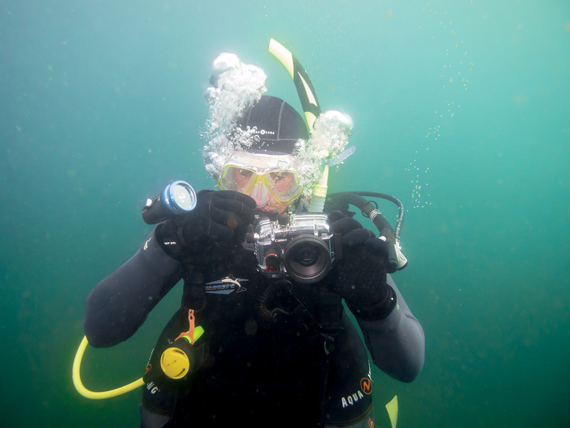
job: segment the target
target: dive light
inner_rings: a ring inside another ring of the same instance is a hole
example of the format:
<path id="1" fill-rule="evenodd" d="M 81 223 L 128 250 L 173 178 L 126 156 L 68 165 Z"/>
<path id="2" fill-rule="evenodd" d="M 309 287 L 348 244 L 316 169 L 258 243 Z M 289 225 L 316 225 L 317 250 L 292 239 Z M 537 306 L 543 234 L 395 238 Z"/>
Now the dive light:
<path id="1" fill-rule="evenodd" d="M 168 184 L 161 193 L 152 199 L 147 199 L 142 211 L 143 220 L 148 224 L 156 224 L 174 216 L 183 214 L 193 210 L 195 208 L 197 200 L 196 193 L 190 184 L 181 180 Z"/>

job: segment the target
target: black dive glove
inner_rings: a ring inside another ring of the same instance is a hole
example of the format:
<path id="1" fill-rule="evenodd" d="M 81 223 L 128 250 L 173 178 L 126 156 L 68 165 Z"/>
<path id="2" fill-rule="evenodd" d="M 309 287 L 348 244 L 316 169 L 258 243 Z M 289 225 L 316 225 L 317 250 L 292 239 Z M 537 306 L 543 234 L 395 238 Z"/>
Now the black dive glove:
<path id="1" fill-rule="evenodd" d="M 360 319 L 373 321 L 386 318 L 392 311 L 396 304 L 396 295 L 394 291 L 386 282 L 386 264 L 388 252 L 386 242 L 375 237 L 374 233 L 362 227 L 361 223 L 336 211 L 328 215 L 332 233 L 341 235 L 342 249 L 342 257 L 337 264 L 337 276 L 333 286 L 333 291 L 340 295 L 346 302 L 351 311 Z"/>
<path id="2" fill-rule="evenodd" d="M 202 190 L 197 195 L 197 203 L 194 209 L 186 214 L 174 217 L 160 224 L 157 229 L 157 236 L 166 252 L 175 259 L 181 260 L 189 256 L 199 256 L 210 257 L 215 254 L 222 256 L 225 251 L 235 248 L 244 235 L 247 225 L 253 223 L 253 210 L 256 206 L 255 200 L 249 196 L 238 192 L 221 190 L 222 191 Z"/>

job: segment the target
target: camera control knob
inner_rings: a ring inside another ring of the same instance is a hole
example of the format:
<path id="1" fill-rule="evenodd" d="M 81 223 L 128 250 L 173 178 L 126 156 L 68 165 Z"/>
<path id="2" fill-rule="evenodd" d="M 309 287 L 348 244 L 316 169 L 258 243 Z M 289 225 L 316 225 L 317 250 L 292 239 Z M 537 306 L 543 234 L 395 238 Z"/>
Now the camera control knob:
<path id="1" fill-rule="evenodd" d="M 290 221 L 290 217 L 288 213 L 281 213 L 280 215 L 279 213 L 277 220 L 280 226 L 286 226 L 288 225 Z"/>
<path id="2" fill-rule="evenodd" d="M 273 222 L 278 220 L 279 214 L 278 210 L 276 209 L 272 209 L 267 212 L 267 213 L 269 220 Z"/>

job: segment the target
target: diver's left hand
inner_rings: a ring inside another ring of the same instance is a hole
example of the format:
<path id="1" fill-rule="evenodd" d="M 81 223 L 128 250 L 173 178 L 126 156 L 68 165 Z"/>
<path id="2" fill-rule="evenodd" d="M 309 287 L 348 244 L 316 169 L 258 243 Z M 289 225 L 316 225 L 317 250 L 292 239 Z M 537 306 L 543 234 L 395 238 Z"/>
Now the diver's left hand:
<path id="1" fill-rule="evenodd" d="M 329 221 L 331 224 L 331 233 L 342 235 L 341 241 L 342 243 L 344 260 L 353 261 L 370 261 L 373 266 L 370 266 L 371 270 L 382 270 L 386 262 L 388 253 L 388 248 L 385 241 L 377 238 L 373 232 L 365 228 L 354 218 L 348 217 L 337 211 L 329 214 Z"/>
<path id="2" fill-rule="evenodd" d="M 371 317 L 383 316 L 385 311 L 389 314 L 395 305 L 395 292 L 386 284 L 386 264 L 388 253 L 387 243 L 375 236 L 373 232 L 366 229 L 357 221 L 338 212 L 334 212 L 329 215 L 332 234 L 342 234 L 341 240 L 343 257 L 337 264 L 337 279 L 333 287 L 334 291 L 344 298 L 349 307 L 355 314 L 369 312 L 372 307 L 374 313 Z"/>

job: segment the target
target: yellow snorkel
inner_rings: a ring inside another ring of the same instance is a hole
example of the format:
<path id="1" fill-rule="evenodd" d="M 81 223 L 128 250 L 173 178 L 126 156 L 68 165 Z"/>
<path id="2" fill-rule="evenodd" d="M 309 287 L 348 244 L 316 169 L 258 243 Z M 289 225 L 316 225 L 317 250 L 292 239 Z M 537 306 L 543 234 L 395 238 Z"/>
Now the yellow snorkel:
<path id="1" fill-rule="evenodd" d="M 310 134 L 314 129 L 314 123 L 316 119 L 322 112 L 312 83 L 307 73 L 298 60 L 294 57 L 292 53 L 282 45 L 273 39 L 270 39 L 269 48 L 269 52 L 273 54 L 286 68 L 294 82 L 305 116 Z"/>
<path id="2" fill-rule="evenodd" d="M 309 132 L 313 133 L 315 122 L 322 112 L 312 83 L 307 73 L 300 63 L 287 48 L 271 38 L 269 45 L 269 52 L 273 54 L 285 67 L 289 73 L 295 84 L 297 91 L 305 116 Z M 323 210 L 328 188 L 328 177 L 329 167 L 325 164 L 322 174 L 320 182 L 314 186 L 311 200 L 309 208 L 309 212 L 322 212 Z"/>
<path id="3" fill-rule="evenodd" d="M 319 104 L 316 93 L 310 78 L 305 70 L 300 63 L 293 55 L 290 51 L 273 39 L 271 39 L 269 45 L 269 51 L 282 63 L 289 73 L 294 82 L 305 116 L 309 132 L 314 135 L 316 119 L 322 115 L 322 110 Z M 336 157 L 337 153 L 331 153 L 330 146 L 326 147 L 321 147 L 321 153 L 324 165 L 320 175 L 320 180 L 313 186 L 311 199 L 309 207 L 309 212 L 318 213 L 323 211 L 328 189 L 328 183 L 329 165 L 334 165 L 341 162 L 354 152 L 355 148 L 352 147 Z M 352 120 L 348 115 L 335 111 L 327 111 L 324 115 L 326 120 L 334 122 L 342 129 L 346 132 L 351 132 L 352 128 Z"/>

